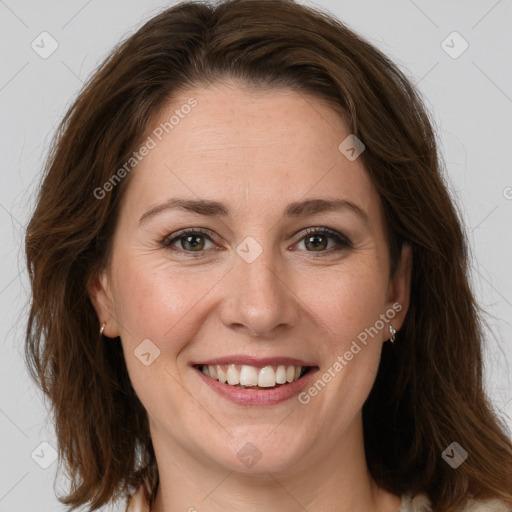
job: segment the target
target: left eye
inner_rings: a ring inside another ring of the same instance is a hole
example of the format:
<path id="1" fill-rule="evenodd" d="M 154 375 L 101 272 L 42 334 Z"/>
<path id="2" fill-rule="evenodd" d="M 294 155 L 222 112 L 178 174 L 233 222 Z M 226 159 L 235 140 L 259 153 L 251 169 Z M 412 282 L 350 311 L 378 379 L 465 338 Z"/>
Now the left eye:
<path id="1" fill-rule="evenodd" d="M 345 248 L 351 246 L 350 241 L 338 233 L 324 228 L 320 229 L 313 228 L 306 232 L 306 236 L 300 239 L 299 242 L 303 241 L 306 247 L 312 247 L 313 250 L 307 252 L 326 252 L 321 249 L 327 249 L 328 239 L 334 240 L 336 244 L 344 247 Z"/>
<path id="2" fill-rule="evenodd" d="M 317 252 L 330 254 L 342 249 L 338 249 L 326 251 L 329 239 L 334 240 L 336 244 L 344 248 L 348 248 L 352 247 L 351 242 L 341 234 L 326 228 L 309 228 L 298 241 L 296 244 L 304 242 L 306 248 L 313 248 L 305 252 Z M 187 253 L 199 253 L 204 252 L 206 241 L 214 243 L 213 238 L 209 231 L 195 230 L 184 231 L 173 236 L 168 237 L 161 242 L 163 247 L 175 250 L 182 250 Z M 181 248 L 174 245 L 180 241 Z"/>

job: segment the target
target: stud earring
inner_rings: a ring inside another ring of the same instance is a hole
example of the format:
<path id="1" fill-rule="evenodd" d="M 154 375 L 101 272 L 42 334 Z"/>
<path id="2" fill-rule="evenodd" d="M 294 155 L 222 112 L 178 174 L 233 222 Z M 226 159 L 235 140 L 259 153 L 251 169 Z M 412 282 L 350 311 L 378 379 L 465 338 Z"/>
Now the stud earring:
<path id="1" fill-rule="evenodd" d="M 107 324 L 103 323 L 99 331 L 100 336 L 102 336 L 104 331 L 104 329 L 106 325 Z"/>
<path id="2" fill-rule="evenodd" d="M 389 339 L 389 340 L 392 344 L 395 340 L 395 335 L 397 331 L 393 328 L 391 324 L 389 326 L 389 331 L 391 335 Z"/>

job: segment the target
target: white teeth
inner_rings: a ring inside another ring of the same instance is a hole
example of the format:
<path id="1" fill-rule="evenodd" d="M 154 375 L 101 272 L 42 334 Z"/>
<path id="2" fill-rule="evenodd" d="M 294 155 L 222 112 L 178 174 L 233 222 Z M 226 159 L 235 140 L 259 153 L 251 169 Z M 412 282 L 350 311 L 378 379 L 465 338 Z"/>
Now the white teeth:
<path id="1" fill-rule="evenodd" d="M 284 365 L 280 365 L 277 367 L 276 374 L 276 383 L 280 384 L 284 384 L 287 382 L 286 377 L 286 368 Z"/>
<path id="2" fill-rule="evenodd" d="M 217 379 L 218 375 L 218 373 L 216 367 L 212 365 L 209 365 L 208 367 L 210 376 L 214 379 Z"/>
<path id="3" fill-rule="evenodd" d="M 239 384 L 239 373 L 236 368 L 234 364 L 228 366 L 227 376 L 227 380 L 228 384 L 232 385 L 236 385 Z"/>
<path id="4" fill-rule="evenodd" d="M 274 370 L 271 365 L 266 367 L 262 368 L 259 374 L 258 379 L 258 387 L 271 387 L 275 386 L 276 382 L 276 376 Z"/>
<path id="5" fill-rule="evenodd" d="M 269 365 L 259 368 L 248 365 L 240 365 L 230 364 L 228 365 L 202 365 L 202 372 L 213 379 L 234 386 L 254 386 L 269 388 L 276 386 L 276 384 L 282 385 L 287 383 L 291 383 L 299 379 L 303 368 L 302 366 L 284 365 L 273 366 Z"/>
<path id="6" fill-rule="evenodd" d="M 243 365 L 240 372 L 240 376 L 239 380 L 241 385 L 250 386 L 258 386 L 258 372 L 256 368 L 247 365 Z"/>
<path id="7" fill-rule="evenodd" d="M 226 373 L 224 372 L 220 366 L 221 365 L 217 365 L 216 368 L 218 374 L 218 378 L 219 382 L 224 383 L 226 383 L 227 379 Z"/>

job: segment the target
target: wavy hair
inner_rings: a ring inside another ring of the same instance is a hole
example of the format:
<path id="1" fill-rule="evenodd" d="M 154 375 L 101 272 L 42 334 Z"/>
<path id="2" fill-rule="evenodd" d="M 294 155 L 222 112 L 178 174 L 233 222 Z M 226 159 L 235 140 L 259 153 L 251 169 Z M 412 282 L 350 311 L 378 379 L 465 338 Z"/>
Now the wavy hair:
<path id="1" fill-rule="evenodd" d="M 98 333 L 98 319 L 86 290 L 92 276 L 108 263 L 121 199 L 130 181 L 129 175 L 99 200 L 94 191 L 110 179 L 144 140 L 159 109 L 179 92 L 226 79 L 260 90 L 287 88 L 329 102 L 345 119 L 349 128 L 367 146 L 361 158 L 382 202 L 389 244 L 392 276 L 398 265 L 402 244 L 409 243 L 414 251 L 409 312 L 394 344 L 384 344 L 376 380 L 363 409 L 364 440 L 368 469 L 378 485 L 393 493 L 427 492 L 437 512 L 453 512 L 464 506 L 468 498 L 498 498 L 512 505 L 512 445 L 502 418 L 497 415 L 483 389 L 482 374 L 483 315 L 469 284 L 469 247 L 457 207 L 450 194 L 432 120 L 412 82 L 388 57 L 329 13 L 288 0 L 230 0 L 211 5 L 205 2 L 183 2 L 161 12 L 120 43 L 84 86 L 60 124 L 49 153 L 35 207 L 26 231 L 25 248 L 31 288 L 31 302 L 26 332 L 25 356 L 30 372 L 51 405 L 58 442 L 59 462 L 63 462 L 71 479 L 71 490 L 59 500 L 72 510 L 86 503 L 94 510 L 143 484 L 147 500 L 152 503 L 158 484 L 158 473 L 145 410 L 130 383 L 119 338 L 107 342 Z M 467 460 L 455 471 L 442 459 L 442 452 L 455 440 L 470 454 Z"/>

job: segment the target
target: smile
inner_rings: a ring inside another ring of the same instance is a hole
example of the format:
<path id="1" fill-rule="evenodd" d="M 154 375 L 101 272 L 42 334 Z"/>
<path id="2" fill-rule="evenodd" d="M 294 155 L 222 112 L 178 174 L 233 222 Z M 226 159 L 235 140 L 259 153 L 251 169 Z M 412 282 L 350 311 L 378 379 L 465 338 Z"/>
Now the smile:
<path id="1" fill-rule="evenodd" d="M 318 366 L 306 366 L 290 364 L 268 364 L 257 366 L 229 363 L 213 364 L 193 364 L 194 371 L 207 387 L 223 398 L 240 406 L 259 406 L 263 407 L 274 406 L 298 396 L 310 383 L 315 373 L 319 370 Z"/>

